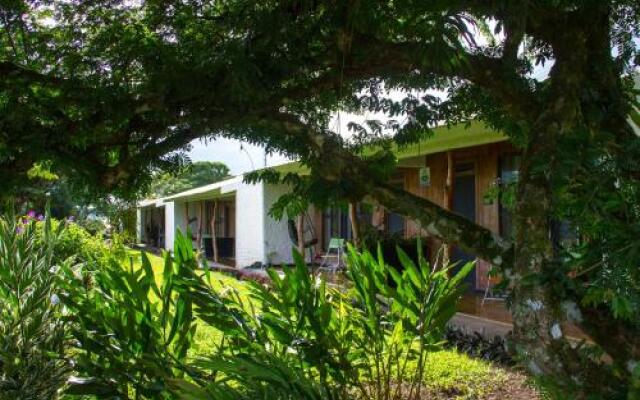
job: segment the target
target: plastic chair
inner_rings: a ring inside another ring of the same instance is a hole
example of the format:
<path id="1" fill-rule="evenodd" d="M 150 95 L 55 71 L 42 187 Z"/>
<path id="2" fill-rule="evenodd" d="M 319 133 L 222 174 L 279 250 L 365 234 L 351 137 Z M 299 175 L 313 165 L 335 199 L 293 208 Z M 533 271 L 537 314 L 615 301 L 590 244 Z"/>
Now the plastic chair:
<path id="1" fill-rule="evenodd" d="M 328 245 L 327 252 L 321 256 L 321 263 L 319 268 L 335 273 L 336 272 L 343 267 L 343 259 L 342 259 L 344 251 L 345 240 L 341 238 L 331 238 Z"/>
<path id="2" fill-rule="evenodd" d="M 490 275 L 487 278 L 487 283 L 481 304 L 483 307 L 486 301 L 505 301 L 504 296 L 494 293 L 494 286 L 500 283 L 499 277 Z"/>

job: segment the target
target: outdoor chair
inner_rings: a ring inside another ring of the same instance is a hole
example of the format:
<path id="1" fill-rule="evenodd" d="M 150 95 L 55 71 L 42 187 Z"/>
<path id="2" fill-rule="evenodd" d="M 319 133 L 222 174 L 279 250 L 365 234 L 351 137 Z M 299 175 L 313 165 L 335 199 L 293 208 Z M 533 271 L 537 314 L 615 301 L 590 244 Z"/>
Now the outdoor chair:
<path id="1" fill-rule="evenodd" d="M 499 278 L 495 276 L 489 275 L 487 278 L 487 284 L 485 288 L 484 295 L 481 304 L 483 307 L 486 301 L 504 301 L 504 296 L 499 293 L 495 293 L 494 290 L 495 286 L 500 282 Z"/>
<path id="2" fill-rule="evenodd" d="M 344 250 L 345 240 L 341 238 L 331 238 L 327 249 L 326 253 L 321 256 L 321 261 L 319 269 L 328 271 L 334 273 L 343 268 L 344 264 L 343 258 Z"/>

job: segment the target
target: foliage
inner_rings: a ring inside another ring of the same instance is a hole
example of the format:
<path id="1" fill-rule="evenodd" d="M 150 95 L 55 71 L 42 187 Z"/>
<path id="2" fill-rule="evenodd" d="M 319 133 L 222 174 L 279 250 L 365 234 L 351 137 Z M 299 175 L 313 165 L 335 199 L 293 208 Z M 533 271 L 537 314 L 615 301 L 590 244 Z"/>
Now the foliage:
<path id="1" fill-rule="evenodd" d="M 168 391 L 165 383 L 185 375 L 183 365 L 195 332 L 192 301 L 188 295 L 197 265 L 196 259 L 191 246 L 181 234 L 176 238 L 175 257 L 165 254 L 164 259 L 163 283 L 158 286 L 149 258 L 143 254 L 141 260 L 141 269 L 134 270 L 132 266 L 122 266 L 113 258 L 106 267 L 96 270 L 67 266 L 62 270 L 63 276 L 61 284 L 65 291 L 61 297 L 63 304 L 72 312 L 74 324 L 72 333 L 77 342 L 74 360 L 79 376 L 73 379 L 67 393 L 75 395 L 91 394 L 106 397 L 128 398 L 130 392 L 137 398 L 166 398 Z M 159 301 L 153 301 L 152 296 L 156 296 Z"/>
<path id="2" fill-rule="evenodd" d="M 226 178 L 229 176 L 229 169 L 225 164 L 218 162 L 199 161 L 186 165 L 179 171 L 175 173 L 160 173 L 153 177 L 149 191 L 151 197 L 161 197 L 166 196 L 201 186 L 217 182 Z"/>
<path id="3" fill-rule="evenodd" d="M 121 235 L 126 243 L 134 243 L 136 236 L 136 205 L 134 201 L 129 201 L 109 196 L 109 197 L 101 199 L 96 202 L 95 208 L 98 213 L 105 216 L 108 221 L 108 234 L 112 234 L 117 233 Z"/>
<path id="4" fill-rule="evenodd" d="M 509 366 L 515 366 L 515 361 L 509 353 L 507 347 L 505 340 L 501 336 L 496 336 L 489 338 L 477 332 L 468 332 L 463 329 L 453 327 L 449 327 L 446 332 L 447 347 L 456 349 L 460 352 L 467 354 L 473 357 L 493 362 L 499 364 Z"/>
<path id="5" fill-rule="evenodd" d="M 283 276 L 270 269 L 271 286 L 250 282 L 254 298 L 261 308 L 244 315 L 245 305 L 234 296 L 222 302 L 199 290 L 192 293 L 204 295 L 197 303 L 199 316 L 205 321 L 221 327 L 236 321 L 225 329 L 222 344 L 216 353 L 196 363 L 208 376 L 222 373 L 224 379 L 207 383 L 206 390 L 212 395 L 228 392 L 243 398 L 256 398 L 267 395 L 271 398 L 289 398 L 293 397 L 325 399 L 348 398 L 368 398 L 379 399 L 418 398 L 424 389 L 427 354 L 438 347 L 447 322 L 455 312 L 455 305 L 462 291 L 461 280 L 471 269 L 471 263 L 451 280 L 447 270 L 433 271 L 422 257 L 417 266 L 399 249 L 405 272 L 401 274 L 367 252 L 361 254 L 352 249 L 349 253 L 349 275 L 354 288 L 347 294 L 328 287 L 323 279 L 309 275 L 306 265 L 297 252 L 295 269 L 285 268 Z"/>
<path id="6" fill-rule="evenodd" d="M 451 350 L 429 352 L 428 361 L 429 366 L 425 372 L 425 383 L 430 393 L 445 393 L 449 395 L 455 394 L 463 398 L 481 398 L 500 387 L 507 386 L 511 377 L 503 371 L 493 367 L 489 364 Z M 240 303 L 248 310 L 261 308 L 259 301 L 251 296 L 252 291 L 250 285 L 217 272 L 210 272 L 211 286 L 222 298 L 229 297 L 233 298 L 237 296 Z M 223 339 L 224 333 L 210 325 L 198 320 L 194 342 L 189 352 L 189 356 L 193 359 L 217 353 L 220 349 L 220 344 Z M 161 257 L 148 253 L 158 285 L 162 285 L 162 272 L 164 264 Z M 135 258 L 134 268 L 141 269 L 141 252 L 130 251 L 130 255 Z M 236 392 L 229 392 L 227 396 L 240 395 Z M 263 278 L 258 282 L 269 284 Z M 224 399 L 225 391 L 218 398 Z"/>
<path id="7" fill-rule="evenodd" d="M 104 235 L 106 228 L 105 223 L 99 219 L 93 218 L 87 218 L 82 220 L 78 221 L 78 224 L 84 228 L 88 232 L 92 235 Z"/>
<path id="8" fill-rule="evenodd" d="M 348 292 L 329 288 L 324 280 L 310 274 L 300 255 L 295 253 L 295 268 L 285 268 L 283 276 L 270 269 L 270 285 L 249 281 L 250 301 L 230 287 L 219 293 L 207 272 L 197 272 L 198 265 L 190 245 L 183 235 L 178 234 L 174 258 L 165 253 L 162 283 L 158 283 L 149 258 L 143 254 L 138 267 L 122 267 L 114 259 L 108 267 L 95 271 L 66 266 L 63 270 L 63 302 L 73 316 L 73 334 L 78 343 L 74 353 L 74 362 L 80 375 L 71 380 L 68 395 L 124 396 L 127 392 L 145 398 L 164 398 L 172 395 L 191 399 L 261 398 L 284 399 L 298 398 L 315 399 L 364 398 L 385 399 L 418 398 L 425 389 L 427 354 L 439 347 L 446 323 L 455 311 L 455 304 L 463 289 L 460 283 L 473 265 L 468 265 L 451 280 L 447 270 L 433 271 L 422 258 L 416 265 L 401 250 L 404 272 L 399 273 L 371 255 L 350 250 L 349 265 L 354 289 Z M 197 328 L 212 327 L 221 333 L 208 351 L 192 359 L 187 357 L 193 344 Z"/>
<path id="9" fill-rule="evenodd" d="M 68 339 L 66 335 L 68 323 L 65 319 L 58 299 L 59 289 L 56 283 L 58 265 L 54 259 L 55 246 L 60 235 L 61 227 L 53 228 L 46 222 L 41 231 L 45 238 L 42 242 L 34 220 L 16 224 L 13 220 L 2 218 L 0 222 L 0 399 L 6 400 L 57 399 L 64 386 L 71 367 L 67 360 Z M 62 263 L 63 268 L 69 264 Z"/>
<path id="10" fill-rule="evenodd" d="M 369 195 L 390 210 L 417 219 L 428 233 L 498 265 L 510 283 L 516 337 L 532 371 L 551 377 L 569 396 L 620 393 L 637 384 L 637 374 L 627 366 L 638 364 L 640 327 L 633 310 L 638 306 L 638 190 L 640 150 L 630 109 L 637 102 L 632 80 L 639 62 L 640 8 L 635 0 L 513 2 L 509 1 L 397 2 L 305 2 L 271 1 L 257 8 L 253 0 L 218 2 L 184 1 L 69 1 L 47 4 L 34 0 L 9 1 L 2 10 L 0 45 L 0 180 L 4 194 L 15 190 L 35 163 L 50 162 L 54 172 L 91 186 L 96 193 L 113 192 L 126 199 L 148 186 L 152 170 L 178 170 L 185 163 L 184 152 L 194 138 L 224 136 L 245 140 L 298 156 L 311 171 L 297 198 L 333 195 L 355 201 Z M 405 191 L 389 188 L 386 180 L 396 164 L 391 149 L 428 137 L 434 124 L 465 122 L 474 117 L 505 133 L 524 157 L 516 192 L 513 242 Z M 550 328 L 569 319 L 586 331 L 613 362 L 603 363 L 572 348 L 563 335 L 554 338 Z M 384 113 L 390 121 L 367 120 L 350 126 L 356 134 L 349 143 L 331 123 L 336 111 Z M 552 221 L 566 221 L 584 237 L 575 245 L 557 247 Z M 599 383 L 589 376 L 606 376 Z M 376 145 L 372 155 L 366 145 Z"/>
<path id="11" fill-rule="evenodd" d="M 103 242 L 102 237 L 92 235 L 84 228 L 75 222 L 68 220 L 61 220 L 51 219 L 48 221 L 39 221 L 35 222 L 35 232 L 37 243 L 41 246 L 47 246 L 48 237 L 46 231 L 47 224 L 51 225 L 53 229 L 59 232 L 57 240 L 50 245 L 53 246 L 52 252 L 53 262 L 59 264 L 69 261 L 72 263 L 85 263 L 90 268 L 94 268 L 108 257 L 109 248 Z"/>

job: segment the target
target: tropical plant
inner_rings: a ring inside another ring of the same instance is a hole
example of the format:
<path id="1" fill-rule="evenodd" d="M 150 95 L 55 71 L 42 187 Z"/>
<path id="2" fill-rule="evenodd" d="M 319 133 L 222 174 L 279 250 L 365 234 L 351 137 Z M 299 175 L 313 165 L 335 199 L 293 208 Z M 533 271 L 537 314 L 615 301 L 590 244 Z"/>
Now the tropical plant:
<path id="1" fill-rule="evenodd" d="M 53 230 L 49 220 L 43 223 L 42 230 L 43 242 L 36 232 L 36 222 L 32 220 L 16 222 L 13 218 L 0 218 L 0 399 L 7 400 L 56 399 L 65 385 L 71 366 L 66 358 L 68 322 L 64 319 L 58 297 L 59 289 L 56 284 L 57 268 L 54 262 L 54 249 L 61 232 L 60 228 Z M 62 263 L 63 269 L 69 265 Z"/>
<path id="2" fill-rule="evenodd" d="M 355 312 L 361 318 L 354 318 L 362 333 L 354 339 L 355 351 L 364 354 L 359 387 L 363 399 L 369 398 L 378 400 L 405 399 L 420 399 L 424 389 L 424 376 L 428 363 L 428 353 L 439 347 L 442 342 L 446 325 L 456 312 L 456 305 L 464 290 L 463 279 L 473 269 L 473 263 L 467 263 L 452 277 L 450 268 L 437 269 L 429 265 L 422 253 L 422 247 L 418 240 L 417 263 L 412 260 L 401 248 L 397 247 L 398 257 L 401 263 L 401 272 L 385 264 L 380 247 L 377 258 L 367 251 L 360 253 L 350 248 L 348 255 L 348 272 L 354 288 Z"/>
<path id="3" fill-rule="evenodd" d="M 201 318 L 220 328 L 224 336 L 218 352 L 196 362 L 193 367 L 202 370 L 201 375 L 217 377 L 203 388 L 212 398 L 231 389 L 235 396 L 246 398 L 278 398 L 340 399 L 353 398 L 383 400 L 420 398 L 425 383 L 423 378 L 428 361 L 428 353 L 440 345 L 446 324 L 455 312 L 455 305 L 463 290 L 462 280 L 472 267 L 471 263 L 450 279 L 448 269 L 434 271 L 420 254 L 418 265 L 399 249 L 403 272 L 398 272 L 386 264 L 379 254 L 377 258 L 368 252 L 359 253 L 353 247 L 349 251 L 349 283 L 353 288 L 345 292 L 328 286 L 323 278 L 311 275 L 299 253 L 294 253 L 295 268 L 284 268 L 283 276 L 270 269 L 271 285 L 251 282 L 252 297 L 261 308 L 256 310 L 241 302 L 232 294 L 221 304 L 221 298 L 203 290 L 193 291 Z"/>
<path id="4" fill-rule="evenodd" d="M 54 172 L 92 186 L 93 191 L 130 195 L 149 184 L 154 169 L 174 169 L 184 162 L 186 149 L 195 138 L 224 136 L 247 140 L 299 157 L 311 170 L 312 184 L 301 194 L 330 194 L 355 202 L 369 196 L 389 210 L 417 220 L 430 235 L 473 253 L 497 266 L 509 278 L 516 350 L 526 356 L 530 371 L 554 379 L 565 396 L 625 397 L 639 386 L 640 326 L 635 310 L 640 303 L 637 267 L 640 256 L 639 228 L 640 147 L 636 134 L 640 125 L 633 79 L 639 60 L 640 10 L 637 0 L 474 1 L 270 1 L 257 8 L 254 0 L 204 1 L 63 1 L 18 0 L 3 3 L 0 22 L 0 122 L 2 194 L 20 187 L 33 163 L 50 162 Z M 475 118 L 506 134 L 523 156 L 515 198 L 513 242 L 410 192 L 389 186 L 387 178 L 396 165 L 391 149 L 426 137 L 434 124 L 462 122 Z M 372 120 L 349 126 L 357 132 L 350 144 L 330 125 L 335 111 L 385 113 L 389 121 Z M 573 347 L 559 327 L 568 320 L 582 328 L 608 357 L 594 358 Z M 574 248 L 556 249 L 554 220 L 567 220 L 586 239 Z M 366 152 L 362 146 L 372 143 L 382 145 Z"/>
<path id="5" fill-rule="evenodd" d="M 132 263 L 124 265 L 112 258 L 101 270 L 87 269 L 82 266 L 65 266 L 62 270 L 61 285 L 64 290 L 61 294 L 62 303 L 68 308 L 74 322 L 72 334 L 76 341 L 74 361 L 78 375 L 71 379 L 67 394 L 125 398 L 132 394 L 136 398 L 167 398 L 169 391 L 166 384 L 169 380 L 182 377 L 188 371 L 182 368 L 196 330 L 189 292 L 198 264 L 191 245 L 179 232 L 176 239 L 174 257 L 165 252 L 164 260 L 163 283 L 158 286 L 148 257 L 143 253 L 141 269 L 134 269 Z"/>

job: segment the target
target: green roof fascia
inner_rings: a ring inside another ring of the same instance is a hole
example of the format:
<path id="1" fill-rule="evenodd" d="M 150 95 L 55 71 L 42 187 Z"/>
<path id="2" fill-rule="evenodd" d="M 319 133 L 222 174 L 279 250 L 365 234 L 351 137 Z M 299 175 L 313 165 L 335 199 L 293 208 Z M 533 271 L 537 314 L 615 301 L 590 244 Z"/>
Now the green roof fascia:
<path id="1" fill-rule="evenodd" d="M 477 146 L 482 145 L 507 141 L 508 137 L 502 133 L 492 130 L 482 123 L 477 121 L 471 121 L 469 124 L 463 123 L 450 126 L 441 126 L 433 129 L 433 133 L 430 137 L 423 139 L 418 143 L 408 145 L 400 148 L 394 144 L 394 150 L 399 160 L 452 150 Z M 273 167 L 273 169 L 283 174 L 294 172 L 304 175 L 309 173 L 308 167 L 302 166 L 300 162 L 296 161 Z M 375 152 L 375 147 L 366 150 L 366 153 L 371 154 Z"/>
<path id="2" fill-rule="evenodd" d="M 438 153 L 446 151 L 500 142 L 507 141 L 508 137 L 502 133 L 492 130 L 482 123 L 477 121 L 473 121 L 468 124 L 459 124 L 448 127 L 443 126 L 433 129 L 433 135 L 422 140 L 418 143 L 399 148 L 396 145 L 394 149 L 399 160 L 419 156 Z"/>

